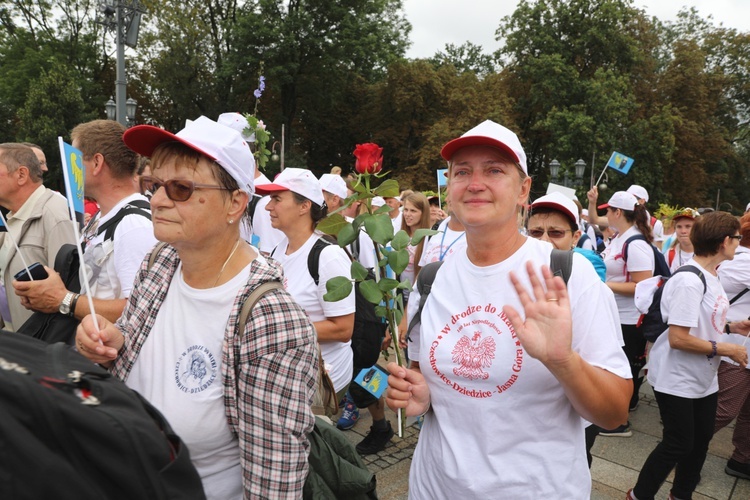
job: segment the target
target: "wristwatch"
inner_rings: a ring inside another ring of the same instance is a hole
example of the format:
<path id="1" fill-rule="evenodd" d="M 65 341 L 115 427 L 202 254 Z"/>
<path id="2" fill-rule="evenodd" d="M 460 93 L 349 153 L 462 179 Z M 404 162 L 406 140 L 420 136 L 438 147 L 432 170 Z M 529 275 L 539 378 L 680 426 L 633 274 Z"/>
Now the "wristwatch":
<path id="1" fill-rule="evenodd" d="M 67 292 L 60 305 L 58 309 L 61 314 L 68 316 L 72 316 L 71 305 L 76 294 L 73 292 Z"/>

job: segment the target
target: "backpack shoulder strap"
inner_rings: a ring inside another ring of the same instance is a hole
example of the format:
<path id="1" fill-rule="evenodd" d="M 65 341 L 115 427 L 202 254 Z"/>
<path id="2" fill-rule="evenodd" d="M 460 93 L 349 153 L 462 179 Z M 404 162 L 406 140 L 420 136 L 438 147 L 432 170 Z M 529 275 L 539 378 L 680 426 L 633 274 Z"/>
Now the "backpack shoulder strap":
<path id="1" fill-rule="evenodd" d="M 147 270 L 151 269 L 157 257 L 162 250 L 167 244 L 166 242 L 159 242 L 154 248 L 151 252 L 148 263 Z"/>
<path id="2" fill-rule="evenodd" d="M 416 314 L 412 319 L 407 328 L 407 336 L 415 326 L 421 322 L 421 314 L 427 299 L 430 293 L 432 285 L 435 279 L 437 273 L 443 262 L 444 261 L 437 261 L 425 265 L 420 271 L 417 277 L 416 284 L 416 288 L 420 295 L 418 310 Z"/>
<path id="3" fill-rule="evenodd" d="M 254 289 L 245 301 L 242 306 L 239 318 L 239 322 L 241 335 L 244 333 L 247 320 L 257 302 L 267 293 L 276 289 L 282 289 L 283 287 L 282 283 L 278 281 L 269 281 L 263 283 Z"/>
<path id="4" fill-rule="evenodd" d="M 319 263 L 321 251 L 331 243 L 323 239 L 318 239 L 313 246 L 308 256 L 307 264 L 308 266 L 308 270 L 316 286 L 319 284 Z"/>
<path id="5" fill-rule="evenodd" d="M 591 238 L 584 232 L 578 240 L 576 247 L 581 248 L 583 248 L 583 244 L 588 240 Z"/>
<path id="6" fill-rule="evenodd" d="M 706 279 L 702 271 L 698 268 L 694 266 L 690 265 L 683 265 L 674 272 L 672 276 L 680 272 L 690 272 L 697 275 L 700 278 L 704 288 L 703 293 L 704 295 L 707 290 L 707 284 Z"/>
<path id="7" fill-rule="evenodd" d="M 639 240 L 648 241 L 642 234 L 639 233 L 634 235 L 627 239 L 623 245 L 622 250 L 623 261 L 627 262 L 627 256 L 628 248 L 629 244 L 633 241 Z"/>
<path id="8" fill-rule="evenodd" d="M 250 198 L 246 212 L 250 221 L 252 221 L 258 203 L 262 197 L 262 196 L 255 194 Z"/>
<path id="9" fill-rule="evenodd" d="M 553 249 L 550 255 L 550 268 L 553 275 L 562 277 L 566 285 L 567 285 L 572 272 L 573 256 L 573 252 L 563 250 Z"/>
<path id="10" fill-rule="evenodd" d="M 750 288 L 746 288 L 740 292 L 732 298 L 729 302 L 730 305 L 732 305 L 749 291 L 750 291 Z"/>
<path id="11" fill-rule="evenodd" d="M 109 240 L 113 239 L 115 229 L 123 218 L 129 215 L 134 214 L 143 216 L 151 220 L 150 202 L 143 200 L 133 200 L 121 208 L 114 217 L 103 224 L 97 229 L 97 235 L 105 234 L 104 239 Z"/>

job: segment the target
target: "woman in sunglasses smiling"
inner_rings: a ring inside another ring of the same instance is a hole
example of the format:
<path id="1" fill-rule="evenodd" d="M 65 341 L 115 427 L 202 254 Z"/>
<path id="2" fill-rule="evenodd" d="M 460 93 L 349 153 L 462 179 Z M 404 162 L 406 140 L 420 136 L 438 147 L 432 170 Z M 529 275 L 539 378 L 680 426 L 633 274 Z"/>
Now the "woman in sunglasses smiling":
<path id="1" fill-rule="evenodd" d="M 201 477 L 208 498 L 224 499 L 300 497 L 307 473 L 308 435 L 314 423 L 310 408 L 318 368 L 314 329 L 303 309 L 280 287 L 263 295 L 244 324 L 239 324 L 240 310 L 251 292 L 265 282 L 282 281 L 281 267 L 263 258 L 240 237 L 239 224 L 253 190 L 254 158 L 240 133 L 202 116 L 176 134 L 148 125 L 135 126 L 124 133 L 124 143 L 139 154 L 151 157 L 152 175 L 140 178 L 142 192 L 150 194 L 155 237 L 162 242 L 142 264 L 124 313 L 114 325 L 97 315 L 98 327 L 89 315 L 77 332 L 77 345 L 81 354 L 106 367 L 153 403 L 167 418 L 188 446 L 192 460 Z"/>

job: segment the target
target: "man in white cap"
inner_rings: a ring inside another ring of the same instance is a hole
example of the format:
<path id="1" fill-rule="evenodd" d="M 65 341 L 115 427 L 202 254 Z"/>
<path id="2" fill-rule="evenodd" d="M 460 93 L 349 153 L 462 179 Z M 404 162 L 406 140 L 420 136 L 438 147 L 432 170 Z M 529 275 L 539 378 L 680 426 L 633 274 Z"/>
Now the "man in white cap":
<path id="1" fill-rule="evenodd" d="M 119 318 L 130 294 L 135 276 L 145 256 L 157 243 L 154 235 L 149 201 L 139 190 L 135 179 L 140 157 L 125 145 L 122 138 L 126 128 L 113 120 L 96 120 L 75 126 L 71 134 L 73 146 L 82 151 L 85 170 L 84 184 L 86 195 L 97 200 L 101 211 L 89 221 L 82 234 L 82 244 L 84 248 L 83 263 L 87 266 L 93 304 L 96 312 L 112 321 Z M 22 297 L 22 304 L 30 309 L 47 313 L 59 313 L 80 319 L 90 313 L 89 302 L 76 291 L 68 291 L 57 273 L 51 273 L 48 279 L 29 282 L 14 282 L 16 293 Z"/>
<path id="2" fill-rule="evenodd" d="M 600 293 L 601 281 L 591 265 L 575 253 L 567 289 L 562 279 L 552 276 L 548 266 L 553 245 L 521 235 L 516 224 L 518 209 L 526 204 L 531 187 L 524 151 L 515 133 L 489 119 L 443 147 L 441 154 L 448 162 L 448 194 L 453 215 L 465 225 L 467 248 L 446 259 L 438 271 L 422 311 L 420 332 L 411 331 L 410 355 L 416 363 L 408 370 L 391 362 L 386 402 L 393 408 L 406 408 L 406 416 L 426 415 L 410 470 L 409 495 L 417 498 L 589 498 L 591 483 L 585 451 L 583 420 L 608 428 L 625 423 L 632 386 L 628 363 L 617 341 L 618 321 L 612 314 L 611 297 Z M 410 323 L 421 300 L 417 288 L 409 301 Z"/>

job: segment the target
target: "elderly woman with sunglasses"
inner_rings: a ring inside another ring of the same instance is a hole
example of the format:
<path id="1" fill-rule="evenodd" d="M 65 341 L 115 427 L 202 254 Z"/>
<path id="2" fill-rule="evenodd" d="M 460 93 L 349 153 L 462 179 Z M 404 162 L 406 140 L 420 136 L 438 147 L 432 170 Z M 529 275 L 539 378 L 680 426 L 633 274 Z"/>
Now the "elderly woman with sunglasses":
<path id="1" fill-rule="evenodd" d="M 717 267 L 723 262 L 733 260 L 741 238 L 739 221 L 728 212 L 710 212 L 695 220 L 690 236 L 694 249 L 694 257 L 682 267 L 693 266 L 694 272 L 678 272 L 665 284 L 661 301 L 661 312 L 669 327 L 655 342 L 650 352 L 648 379 L 653 388 L 663 424 L 663 437 L 644 463 L 635 486 L 628 494 L 629 499 L 649 500 L 654 498 L 671 471 L 675 469 L 674 481 L 669 495 L 669 499 L 690 499 L 698 483 L 714 428 L 719 386 L 717 373 L 723 355 L 745 368 L 748 358 L 745 346 L 728 342 L 724 329 L 729 302 L 717 275 Z M 750 320 L 732 322 L 731 331 L 747 335 L 750 330 Z"/>
<path id="2" fill-rule="evenodd" d="M 142 265 L 124 313 L 114 325 L 101 316 L 84 318 L 76 334 L 80 353 L 105 367 L 151 401 L 163 413 L 187 444 L 209 499 L 300 498 L 308 470 L 307 459 L 310 447 L 307 436 L 315 421 L 310 409 L 318 370 L 314 328 L 303 310 L 281 286 L 262 295 L 244 324 L 239 324 L 240 309 L 251 292 L 264 283 L 282 281 L 281 268 L 261 256 L 240 237 L 239 223 L 253 190 L 254 159 L 239 133 L 202 116 L 175 135 L 155 127 L 144 125 L 129 129 L 122 139 L 131 149 L 150 158 L 153 175 L 140 178 L 141 190 L 150 193 L 155 237 L 163 242 Z"/>

